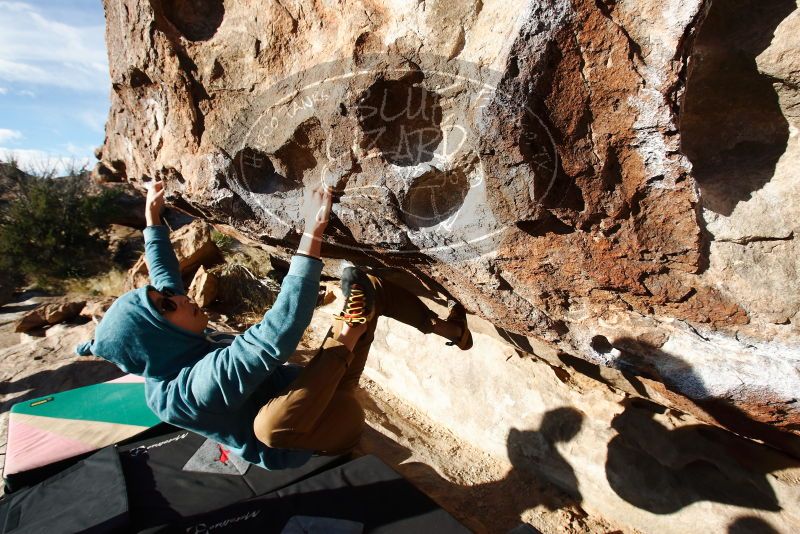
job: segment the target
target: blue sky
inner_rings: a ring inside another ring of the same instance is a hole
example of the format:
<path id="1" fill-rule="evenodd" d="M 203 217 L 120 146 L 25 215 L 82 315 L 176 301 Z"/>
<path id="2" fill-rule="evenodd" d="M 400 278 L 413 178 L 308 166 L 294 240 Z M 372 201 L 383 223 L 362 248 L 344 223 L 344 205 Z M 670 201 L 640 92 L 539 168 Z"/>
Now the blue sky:
<path id="1" fill-rule="evenodd" d="M 40 0 L 24 1 L 0 0 L 0 159 L 5 159 L 13 152 L 23 166 L 63 166 L 66 161 L 94 164 L 93 149 L 104 141 L 103 127 L 108 112 L 110 84 L 104 38 L 104 16 L 101 0 Z"/>

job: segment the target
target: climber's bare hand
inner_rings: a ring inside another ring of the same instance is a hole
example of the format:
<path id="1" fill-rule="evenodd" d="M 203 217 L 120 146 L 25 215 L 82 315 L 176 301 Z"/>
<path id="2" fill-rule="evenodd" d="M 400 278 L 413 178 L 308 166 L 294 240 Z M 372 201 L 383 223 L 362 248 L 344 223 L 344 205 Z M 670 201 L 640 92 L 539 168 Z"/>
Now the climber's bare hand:
<path id="1" fill-rule="evenodd" d="M 146 198 L 145 214 L 146 220 L 148 226 L 157 225 L 161 224 L 160 214 L 164 206 L 164 196 L 165 192 L 163 182 L 159 179 L 158 179 L 149 185 Z"/>
<path id="2" fill-rule="evenodd" d="M 315 236 L 321 236 L 327 226 L 330 216 L 332 201 L 332 197 L 331 190 L 322 184 L 320 184 L 315 187 L 306 189 L 303 213 L 305 220 L 305 233 Z"/>

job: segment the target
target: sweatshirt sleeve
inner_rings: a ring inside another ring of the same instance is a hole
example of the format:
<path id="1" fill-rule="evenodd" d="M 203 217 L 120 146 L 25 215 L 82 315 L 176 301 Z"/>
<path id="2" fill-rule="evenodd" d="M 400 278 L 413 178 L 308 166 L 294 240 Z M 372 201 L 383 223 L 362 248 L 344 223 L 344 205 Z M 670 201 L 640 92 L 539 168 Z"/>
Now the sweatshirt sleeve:
<path id="1" fill-rule="evenodd" d="M 172 246 L 167 227 L 163 225 L 147 226 L 143 231 L 145 246 L 145 256 L 148 266 L 151 285 L 160 290 L 167 287 L 179 294 L 186 294 L 180 274 L 179 263 Z"/>
<path id="2" fill-rule="evenodd" d="M 294 256 L 275 303 L 265 315 L 261 322 L 251 327 L 235 339 L 229 347 L 212 352 L 193 366 L 182 371 L 175 380 L 179 395 L 202 410 L 210 412 L 220 412 L 235 409 L 262 384 L 267 377 L 293 354 L 304 332 L 310 323 L 318 297 L 322 262 L 318 259 L 300 256 Z"/>

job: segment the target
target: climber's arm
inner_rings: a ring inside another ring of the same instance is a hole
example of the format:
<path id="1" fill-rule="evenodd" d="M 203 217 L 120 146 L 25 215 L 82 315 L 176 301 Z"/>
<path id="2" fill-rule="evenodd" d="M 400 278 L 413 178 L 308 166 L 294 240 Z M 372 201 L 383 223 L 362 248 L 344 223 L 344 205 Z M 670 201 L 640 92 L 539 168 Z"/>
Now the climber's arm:
<path id="1" fill-rule="evenodd" d="M 220 413 L 238 409 L 243 401 L 256 390 L 275 369 L 287 361 L 294 352 L 305 330 L 310 323 L 318 297 L 320 276 L 322 268 L 322 260 L 301 256 L 294 256 L 288 273 L 283 280 L 280 292 L 273 306 L 264 316 L 261 322 L 251 327 L 235 339 L 229 347 L 212 352 L 192 366 L 181 371 L 174 381 L 173 394 L 188 404 L 208 412 Z"/>
<path id="2" fill-rule="evenodd" d="M 321 238 L 328 221 L 331 205 L 331 193 L 322 188 L 308 191 L 305 204 L 306 218 L 305 231 L 296 255 L 292 258 L 289 270 L 282 283 L 280 292 L 271 309 L 266 312 L 261 322 L 248 329 L 228 347 L 209 354 L 193 366 L 182 371 L 174 381 L 173 394 L 204 411 L 219 413 L 237 409 L 246 398 L 279 366 L 286 362 L 294 352 L 305 330 L 310 323 L 318 296 L 322 262 L 319 258 Z"/>
<path id="3" fill-rule="evenodd" d="M 147 226 L 144 230 L 145 252 L 145 258 L 148 266 L 151 285 L 160 290 L 168 287 L 178 294 L 184 294 L 185 292 L 180 274 L 179 263 L 172 247 L 167 227 L 162 225 L 160 213 L 164 205 L 164 184 L 159 180 L 154 182 L 148 190 L 145 209 L 145 214 Z"/>

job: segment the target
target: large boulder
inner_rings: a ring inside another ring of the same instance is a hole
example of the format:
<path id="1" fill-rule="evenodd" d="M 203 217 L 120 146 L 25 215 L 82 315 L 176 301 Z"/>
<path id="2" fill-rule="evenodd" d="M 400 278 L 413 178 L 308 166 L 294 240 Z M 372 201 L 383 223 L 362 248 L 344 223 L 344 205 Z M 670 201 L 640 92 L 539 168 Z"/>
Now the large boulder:
<path id="1" fill-rule="evenodd" d="M 213 303 L 217 296 L 219 282 L 216 276 L 210 273 L 201 265 L 195 274 L 187 294 L 191 298 L 203 309 Z"/>
<path id="2" fill-rule="evenodd" d="M 105 0 L 112 89 L 103 160 L 136 183 L 163 176 L 169 200 L 182 209 L 266 244 L 296 244 L 302 231 L 299 210 L 304 187 L 326 179 L 343 189 L 328 236 L 327 254 L 410 272 L 423 288 L 456 298 L 519 348 L 565 368 L 599 369 L 636 394 L 652 390 L 663 402 L 707 420 L 794 451 L 800 433 L 798 312 L 800 308 L 796 163 L 798 156 L 796 59 L 795 0 L 711 2 L 707 0 L 549 0 L 542 2 L 346 2 L 347 6 L 285 2 Z"/>

